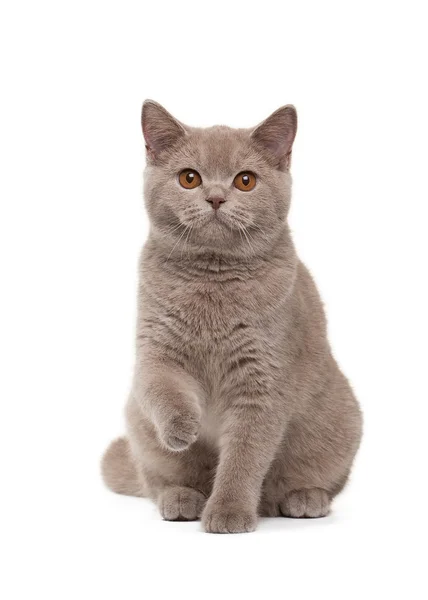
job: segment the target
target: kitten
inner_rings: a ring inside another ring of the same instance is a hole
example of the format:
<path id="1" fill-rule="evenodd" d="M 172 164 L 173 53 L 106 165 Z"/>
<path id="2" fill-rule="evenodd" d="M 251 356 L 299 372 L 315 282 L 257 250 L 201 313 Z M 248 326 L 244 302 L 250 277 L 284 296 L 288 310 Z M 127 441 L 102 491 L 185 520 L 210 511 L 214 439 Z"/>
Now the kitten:
<path id="1" fill-rule="evenodd" d="M 254 531 L 258 516 L 321 517 L 328 514 L 331 501 L 344 487 L 361 438 L 361 412 L 347 381 L 334 360 L 326 336 L 326 323 L 322 305 L 312 278 L 296 254 L 287 223 L 291 192 L 290 160 L 298 119 L 293 106 L 282 107 L 254 129 L 233 129 L 223 126 L 202 129 L 185 126 L 158 104 L 150 100 L 143 104 L 142 124 L 146 145 L 145 200 L 152 228 L 141 256 L 136 364 L 132 389 L 126 410 L 128 435 L 113 442 L 104 456 L 102 467 L 105 484 L 117 493 L 152 497 L 165 520 L 202 520 L 205 531 L 223 533 Z"/>

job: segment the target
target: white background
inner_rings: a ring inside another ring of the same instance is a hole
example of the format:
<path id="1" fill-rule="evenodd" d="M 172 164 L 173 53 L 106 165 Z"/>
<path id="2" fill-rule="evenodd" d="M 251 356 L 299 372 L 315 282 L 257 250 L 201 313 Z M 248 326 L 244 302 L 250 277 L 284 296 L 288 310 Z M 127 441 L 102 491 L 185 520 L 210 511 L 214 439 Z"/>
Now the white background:
<path id="1" fill-rule="evenodd" d="M 5 600 L 36 598 L 50 599 L 225 598 L 426 598 L 427 422 L 427 150 L 428 138 L 427 47 L 425 2 L 250 2 L 94 2 L 39 2 L 3 1 L 0 15 L 1 87 L 0 101 L 1 413 L 1 595 Z M 332 515 L 322 520 L 263 519 L 256 534 L 219 537 L 202 533 L 199 523 L 165 523 L 149 501 L 113 495 L 101 485 L 98 460 L 110 440 L 123 431 L 123 411 L 133 364 L 137 256 L 149 229 L 140 193 L 144 150 L 139 121 L 141 101 L 148 96 L 158 101 L 185 123 L 202 126 L 220 123 L 245 127 L 254 125 L 282 104 L 295 103 L 300 120 L 293 161 L 294 199 L 290 218 L 297 248 L 315 276 L 327 307 L 332 345 L 361 402 L 365 417 L 365 435 L 349 488 L 336 501 Z"/>

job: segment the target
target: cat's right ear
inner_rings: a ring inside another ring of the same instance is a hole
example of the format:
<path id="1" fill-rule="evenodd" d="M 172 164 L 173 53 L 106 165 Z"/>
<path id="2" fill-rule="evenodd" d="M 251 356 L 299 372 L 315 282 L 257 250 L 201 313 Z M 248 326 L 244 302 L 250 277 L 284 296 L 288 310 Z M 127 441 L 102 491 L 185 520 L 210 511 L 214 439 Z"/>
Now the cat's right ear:
<path id="1" fill-rule="evenodd" d="M 178 142 L 180 138 L 186 135 L 186 131 L 183 125 L 159 104 L 152 100 L 146 100 L 143 104 L 141 117 L 143 133 L 145 139 L 148 158 L 154 161 L 159 157 L 159 155 L 173 146 Z"/>

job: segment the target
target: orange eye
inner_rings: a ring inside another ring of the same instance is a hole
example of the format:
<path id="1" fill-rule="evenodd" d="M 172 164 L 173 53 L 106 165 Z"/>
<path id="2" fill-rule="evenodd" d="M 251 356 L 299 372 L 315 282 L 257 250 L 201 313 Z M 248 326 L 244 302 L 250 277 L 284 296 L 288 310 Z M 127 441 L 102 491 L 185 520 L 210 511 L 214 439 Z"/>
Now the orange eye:
<path id="1" fill-rule="evenodd" d="M 202 181 L 201 177 L 197 171 L 190 169 L 184 169 L 179 175 L 179 181 L 182 187 L 188 189 L 192 189 L 197 187 L 201 185 Z"/>
<path id="2" fill-rule="evenodd" d="M 249 191 L 253 190 L 256 184 L 256 177 L 253 173 L 249 172 L 241 172 L 235 177 L 234 182 L 235 187 L 241 191 Z"/>

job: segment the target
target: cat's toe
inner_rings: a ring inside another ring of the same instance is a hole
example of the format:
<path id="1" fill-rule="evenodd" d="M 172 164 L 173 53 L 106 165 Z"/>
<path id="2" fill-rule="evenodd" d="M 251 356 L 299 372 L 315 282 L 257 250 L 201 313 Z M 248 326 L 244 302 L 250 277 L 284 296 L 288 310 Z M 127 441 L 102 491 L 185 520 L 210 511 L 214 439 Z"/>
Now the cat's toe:
<path id="1" fill-rule="evenodd" d="M 197 490 L 185 487 L 172 487 L 164 490 L 160 495 L 158 499 L 158 504 L 159 510 L 163 519 L 171 521 L 184 520 L 195 520 L 199 519 L 202 513 L 206 500 L 205 496 Z"/>
<path id="2" fill-rule="evenodd" d="M 204 512 L 203 517 L 203 526 L 206 532 L 211 533 L 243 533 L 255 531 L 257 524 L 257 517 L 256 513 L 240 509 L 223 507 L 221 508 L 209 509 Z"/>
<path id="3" fill-rule="evenodd" d="M 165 439 L 165 443 L 168 449 L 178 452 L 186 449 L 198 439 L 196 434 L 189 434 L 181 433 L 182 437 L 178 437 L 174 435 L 169 436 Z"/>
<path id="4" fill-rule="evenodd" d="M 290 492 L 279 504 L 281 514 L 286 517 L 299 518 L 317 518 L 326 516 L 329 512 L 330 508 L 330 500 L 326 491 L 319 488 L 313 488 L 309 489 L 303 489 Z"/>
<path id="5" fill-rule="evenodd" d="M 199 414 L 187 413 L 183 411 L 183 413 L 174 415 L 165 425 L 161 434 L 162 440 L 169 450 L 178 452 L 186 449 L 195 442 L 198 436 L 200 424 Z"/>

